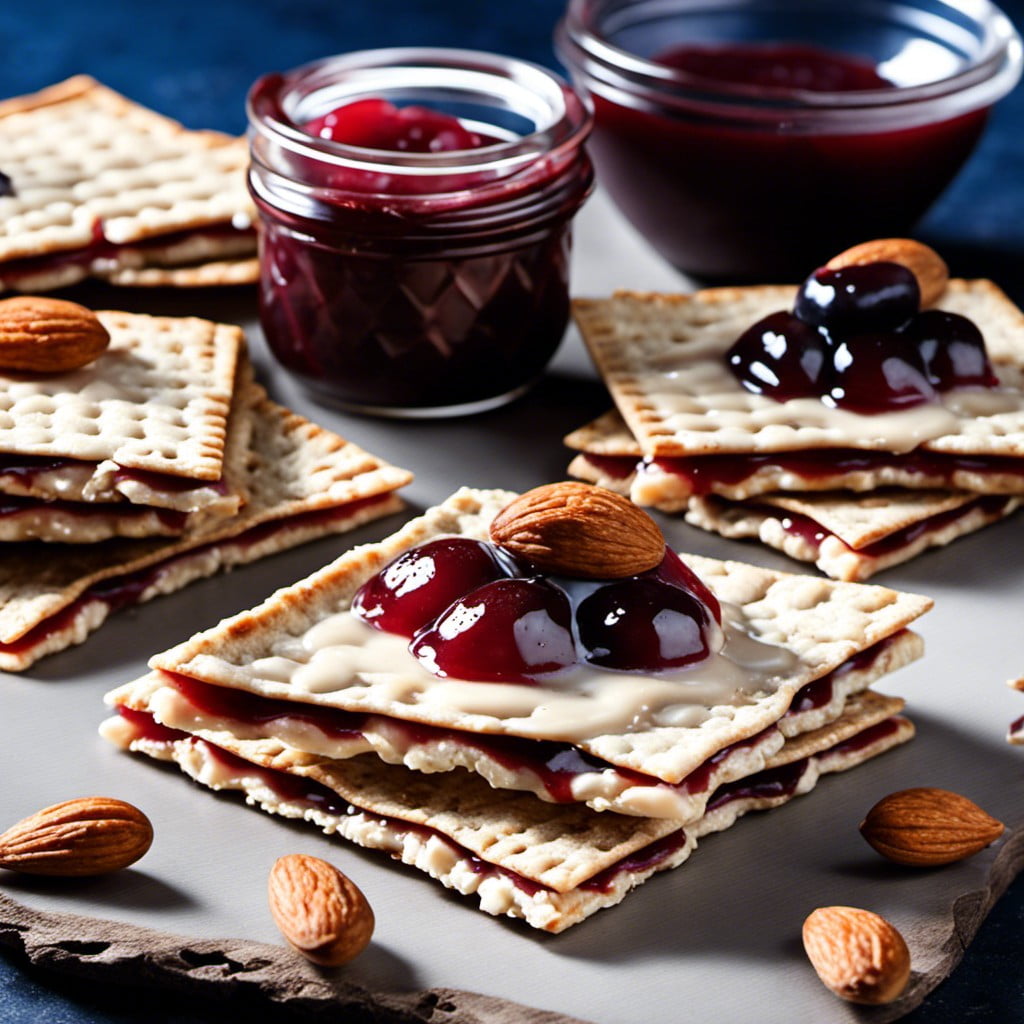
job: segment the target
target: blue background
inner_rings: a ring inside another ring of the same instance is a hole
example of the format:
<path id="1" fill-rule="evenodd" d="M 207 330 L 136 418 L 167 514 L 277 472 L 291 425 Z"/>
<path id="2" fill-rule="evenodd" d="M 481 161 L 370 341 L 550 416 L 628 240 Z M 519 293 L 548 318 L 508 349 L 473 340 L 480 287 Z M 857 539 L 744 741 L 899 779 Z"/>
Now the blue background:
<path id="1" fill-rule="evenodd" d="M 296 0 L 174 0 L 158 3 L 8 0 L 0 9 L 0 97 L 26 93 L 84 71 L 138 101 L 192 126 L 240 133 L 245 129 L 244 98 L 251 81 L 266 71 L 286 69 L 334 53 L 379 46 L 438 45 L 494 50 L 557 67 L 550 33 L 563 8 L 562 0 Z M 922 224 L 917 234 L 946 254 L 954 273 L 995 278 L 1019 302 L 1024 301 L 1024 87 L 1020 87 L 998 107 L 986 138 L 963 172 Z M 223 1019 L 224 1007 L 205 1007 L 150 989 L 118 990 L 43 974 L 8 953 L 0 955 L 0 1020 L 6 1024 L 77 1024 L 100 1021 L 182 1024 Z M 1024 881 L 1022 876 L 997 906 L 954 975 L 906 1020 L 914 1024 L 954 1021 L 1003 1022 L 1024 1020 Z M 254 1020 L 298 1020 L 284 1010 L 249 1008 Z M 1008 0 L 1001 5 L 1019 28 L 1024 27 L 1024 0 Z M 232 1016 L 247 1008 L 231 1002 Z"/>

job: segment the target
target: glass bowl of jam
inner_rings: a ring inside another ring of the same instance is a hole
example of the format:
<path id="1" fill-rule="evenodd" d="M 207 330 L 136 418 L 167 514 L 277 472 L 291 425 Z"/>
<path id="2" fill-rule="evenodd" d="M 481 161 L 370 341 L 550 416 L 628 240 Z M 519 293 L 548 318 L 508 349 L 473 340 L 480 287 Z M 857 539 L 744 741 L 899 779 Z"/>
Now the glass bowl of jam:
<path id="1" fill-rule="evenodd" d="M 556 33 L 556 47 L 576 86 L 592 100 L 596 120 L 590 147 L 602 186 L 647 241 L 674 266 L 704 281 L 795 280 L 836 253 L 866 238 L 906 235 L 957 173 L 980 137 L 991 106 L 1014 86 L 1021 75 L 1021 42 L 1009 19 L 987 0 L 625 0 L 571 0 Z"/>
<path id="2" fill-rule="evenodd" d="M 350 53 L 259 79 L 249 92 L 250 188 L 260 213 L 260 314 L 263 330 L 275 358 L 305 383 L 314 397 L 351 411 L 406 417 L 462 415 L 498 406 L 522 394 L 542 373 L 562 339 L 569 313 L 568 284 L 572 218 L 593 187 L 593 169 L 583 145 L 592 124 L 589 110 L 564 79 L 534 64 L 486 53 L 432 48 L 401 48 Z"/>

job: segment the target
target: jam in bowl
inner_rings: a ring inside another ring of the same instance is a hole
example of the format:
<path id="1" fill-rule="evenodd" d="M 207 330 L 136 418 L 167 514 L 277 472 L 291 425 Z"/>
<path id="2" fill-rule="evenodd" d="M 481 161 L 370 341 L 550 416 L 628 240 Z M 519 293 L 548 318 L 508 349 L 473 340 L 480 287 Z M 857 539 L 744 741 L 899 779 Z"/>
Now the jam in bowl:
<path id="1" fill-rule="evenodd" d="M 905 235 L 952 180 L 979 140 L 991 106 L 1015 85 L 1021 74 L 1020 39 L 1007 18 L 987 0 L 571 0 L 556 33 L 557 48 L 577 87 L 591 98 L 596 118 L 591 148 L 602 186 L 647 241 L 674 266 L 705 281 L 789 281 L 861 238 Z"/>
<path id="2" fill-rule="evenodd" d="M 572 218 L 592 188 L 593 172 L 583 144 L 592 122 L 584 103 L 562 79 L 537 65 L 485 53 L 424 48 L 366 51 L 330 58 L 284 74 L 265 75 L 250 90 L 251 189 L 261 217 L 260 322 L 277 361 L 304 381 L 314 396 L 353 411 L 398 416 L 455 416 L 497 406 L 521 394 L 539 377 L 561 341 L 568 319 L 568 282 Z"/>

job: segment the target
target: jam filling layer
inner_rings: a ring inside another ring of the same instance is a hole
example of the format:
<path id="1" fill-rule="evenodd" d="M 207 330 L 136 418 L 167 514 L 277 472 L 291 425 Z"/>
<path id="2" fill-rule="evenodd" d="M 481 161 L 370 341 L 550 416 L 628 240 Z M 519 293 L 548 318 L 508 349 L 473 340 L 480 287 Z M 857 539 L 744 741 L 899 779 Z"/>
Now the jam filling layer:
<path id="1" fill-rule="evenodd" d="M 97 463 L 58 456 L 36 456 L 1 453 L 0 458 L 0 478 L 8 477 L 30 486 L 43 475 L 64 470 L 75 471 L 91 475 L 95 470 Z M 227 494 L 228 488 L 223 478 L 210 481 L 147 470 L 119 466 L 114 475 L 114 483 L 135 482 L 153 491 L 177 494 L 196 489 L 210 490 L 219 494 Z"/>
<path id="2" fill-rule="evenodd" d="M 254 228 L 235 228 L 229 224 L 216 225 L 199 229 L 188 229 L 164 234 L 124 244 L 119 244 L 109 241 L 103 233 L 102 223 L 98 222 L 93 227 L 93 238 L 90 244 L 76 249 L 10 260 L 0 264 L 0 280 L 12 285 L 20 278 L 69 267 L 88 268 L 93 262 L 101 260 L 114 260 L 123 252 L 146 252 L 180 244 L 198 238 L 217 240 L 250 239 L 254 251 L 258 240 Z"/>
<path id="3" fill-rule="evenodd" d="M 69 627 L 88 605 L 98 603 L 106 606 L 108 614 L 139 602 L 145 593 L 175 567 L 212 550 L 231 547 L 250 548 L 285 530 L 328 524 L 348 517 L 390 498 L 389 492 L 325 509 L 312 511 L 281 519 L 274 519 L 257 525 L 235 536 L 202 544 L 147 567 L 96 582 L 63 608 L 41 621 L 17 639 L 0 644 L 0 653 L 17 655 L 41 645 L 51 636 Z"/>
<path id="4" fill-rule="evenodd" d="M 291 804 L 343 818 L 363 813 L 362 809 L 350 803 L 330 788 L 311 780 L 254 764 L 236 755 L 187 733 L 162 726 L 147 713 L 121 707 L 117 710 L 133 727 L 136 737 L 157 744 L 169 745 L 184 740 L 202 747 L 205 753 L 237 777 L 256 777 L 281 799 Z M 735 800 L 762 799 L 786 799 L 794 796 L 811 759 L 804 759 L 719 786 L 707 808 L 713 811 Z M 645 846 L 578 885 L 580 891 L 611 893 L 622 874 L 656 870 L 687 844 L 686 832 L 680 829 Z M 445 843 L 478 876 L 502 876 L 529 896 L 555 891 L 517 873 L 485 861 L 435 829 L 374 813 L 372 817 L 396 839 L 411 833 Z M 898 721 L 890 718 L 831 748 L 827 754 L 838 755 L 863 750 L 896 732 Z"/>
<path id="5" fill-rule="evenodd" d="M 348 711 L 259 695 L 206 683 L 177 673 L 161 672 L 162 677 L 197 711 L 221 722 L 237 724 L 231 731 L 240 732 L 237 726 L 280 731 L 290 721 L 315 727 L 329 740 L 359 740 L 369 732 L 384 728 L 406 748 L 448 741 L 476 751 L 511 772 L 530 772 L 553 803 L 577 802 L 573 784 L 581 776 L 596 773 L 615 775 L 630 787 L 661 787 L 686 795 L 704 794 L 715 785 L 715 777 L 734 753 L 754 748 L 776 731 L 774 726 L 723 748 L 675 785 L 646 774 L 614 765 L 568 743 L 504 735 L 488 735 L 406 721 L 369 713 Z M 816 710 L 833 700 L 834 683 L 853 671 L 868 669 L 895 640 L 888 637 L 840 665 L 830 673 L 802 687 L 794 697 L 787 715 L 791 716 Z"/>
<path id="6" fill-rule="evenodd" d="M 56 500 L 50 501 L 0 494 L 0 519 L 11 519 L 40 512 L 68 515 L 86 519 L 93 517 L 114 515 L 119 519 L 131 519 L 154 514 L 161 525 L 176 532 L 183 531 L 188 520 L 188 512 L 143 505 L 94 503 Z"/>
<path id="7" fill-rule="evenodd" d="M 921 538 L 938 532 L 980 510 L 986 518 L 996 518 L 1002 515 L 1015 499 L 1011 496 L 989 495 L 980 497 L 954 509 L 950 509 L 921 520 L 860 548 L 854 548 L 809 516 L 784 510 L 774 506 L 751 503 L 744 504 L 753 511 L 779 520 L 786 532 L 803 539 L 818 549 L 827 537 L 832 537 L 844 544 L 849 549 L 867 557 L 878 558 L 910 546 Z"/>
<path id="8" fill-rule="evenodd" d="M 753 748 L 774 732 L 774 726 L 720 750 L 678 784 L 672 785 L 655 777 L 606 762 L 569 743 L 502 735 L 486 735 L 395 719 L 373 714 L 318 707 L 219 687 L 183 676 L 164 672 L 167 681 L 195 708 L 205 715 L 247 726 L 275 727 L 290 720 L 314 726 L 329 739 L 358 739 L 381 727 L 408 747 L 451 741 L 479 753 L 511 772 L 529 772 L 538 780 L 552 803 L 576 803 L 573 781 L 590 773 L 614 774 L 631 787 L 664 787 L 688 795 L 703 793 L 711 786 L 714 773 L 737 751 Z"/>
<path id="9" fill-rule="evenodd" d="M 969 473 L 987 477 L 1005 475 L 1017 478 L 1024 490 L 1024 459 L 1011 456 L 975 456 L 934 452 L 918 449 L 902 455 L 853 449 L 813 449 L 802 451 L 680 457 L 658 457 L 644 461 L 639 467 L 641 471 L 653 469 L 682 478 L 694 495 L 713 494 L 719 485 L 735 486 L 753 477 L 761 470 L 778 470 L 810 481 L 823 480 L 859 472 L 871 472 L 891 468 L 952 486 L 955 473 Z"/>

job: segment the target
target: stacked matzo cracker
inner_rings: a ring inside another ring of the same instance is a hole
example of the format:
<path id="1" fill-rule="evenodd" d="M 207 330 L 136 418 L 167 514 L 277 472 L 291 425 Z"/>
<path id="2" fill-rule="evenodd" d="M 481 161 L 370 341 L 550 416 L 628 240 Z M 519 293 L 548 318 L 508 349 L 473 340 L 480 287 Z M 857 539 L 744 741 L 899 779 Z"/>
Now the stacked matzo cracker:
<path id="1" fill-rule="evenodd" d="M 253 283 L 258 275 L 254 209 L 244 181 L 248 158 L 246 140 L 208 131 L 192 131 L 129 100 L 85 76 L 78 76 L 31 95 L 0 101 L 0 290 L 39 292 L 67 286 L 90 276 L 125 285 L 208 285 Z"/>
<path id="2" fill-rule="evenodd" d="M 403 551 L 442 535 L 486 538 L 491 519 L 515 495 L 464 489 L 383 542 L 355 549 L 310 577 L 150 660 L 151 673 L 107 695 L 117 713 L 102 726 L 106 737 L 123 747 L 173 762 L 212 789 L 235 789 L 269 812 L 300 818 L 413 865 L 458 891 L 478 897 L 481 908 L 555 933 L 616 902 L 649 876 L 684 862 L 704 834 L 726 828 L 748 810 L 775 806 L 812 789 L 821 773 L 849 768 L 911 737 L 914 727 L 898 714 L 903 702 L 870 692 L 870 683 L 920 655 L 920 639 L 906 627 L 931 606 L 927 599 L 882 588 L 787 575 L 737 563 L 687 558 L 724 605 L 727 640 L 722 653 L 674 678 L 588 670 L 527 686 L 441 679 L 425 671 L 404 648 L 408 641 L 371 628 L 348 611 L 357 588 Z M 730 680 L 725 699 L 713 698 L 722 677 Z"/>
<path id="3" fill-rule="evenodd" d="M 0 668 L 22 670 L 44 655 L 81 641 L 118 607 L 177 589 L 192 580 L 330 532 L 339 532 L 401 507 L 394 494 L 411 476 L 272 403 L 254 382 L 240 328 L 199 319 L 106 312 L 97 316 L 110 337 L 109 348 L 95 361 L 72 373 L 0 375 Z M 257 278 L 255 212 L 245 181 L 247 142 L 215 132 L 190 131 L 82 75 L 33 94 L 0 102 L 0 291 L 51 291 L 92 276 L 117 284 L 190 286 L 253 282 Z"/>
<path id="4" fill-rule="evenodd" d="M 618 408 L 566 437 L 566 444 L 577 451 L 571 473 L 630 495 L 638 504 L 684 512 L 689 523 L 732 537 L 758 539 L 841 580 L 858 580 L 1010 515 L 1020 504 L 1024 486 L 1024 316 L 991 282 L 953 280 L 940 297 L 936 307 L 968 317 L 980 327 L 1002 388 L 990 401 L 962 395 L 938 407 L 871 415 L 829 409 L 816 399 L 776 400 L 748 392 L 732 377 L 723 356 L 744 330 L 771 312 L 792 307 L 795 288 L 778 286 L 708 290 L 685 296 L 619 293 L 607 299 L 575 301 L 575 315 L 584 338 Z"/>
<path id="5" fill-rule="evenodd" d="M 22 670 L 44 655 L 83 641 L 116 608 L 178 589 L 194 579 L 328 533 L 345 530 L 401 507 L 394 493 L 411 476 L 269 401 L 253 378 L 240 328 L 199 319 L 109 312 L 97 314 L 110 335 L 110 345 L 98 359 L 77 371 L 47 375 L 0 375 L 0 669 Z"/>

